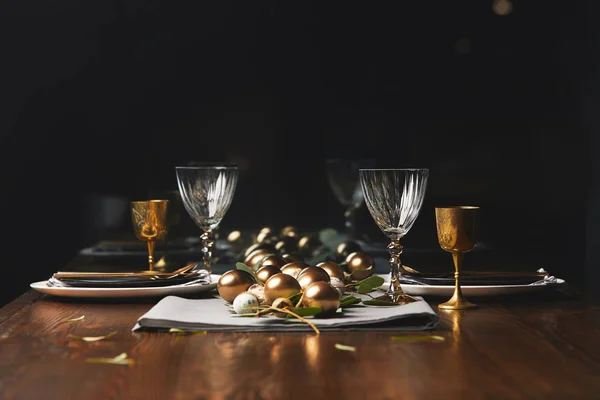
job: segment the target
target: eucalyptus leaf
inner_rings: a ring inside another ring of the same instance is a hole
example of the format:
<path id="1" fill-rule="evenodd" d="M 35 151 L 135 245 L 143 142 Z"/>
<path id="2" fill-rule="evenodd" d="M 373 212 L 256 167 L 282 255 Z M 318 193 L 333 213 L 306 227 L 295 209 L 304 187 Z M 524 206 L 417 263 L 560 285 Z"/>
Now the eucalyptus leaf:
<path id="1" fill-rule="evenodd" d="M 357 276 L 359 276 L 368 272 L 370 273 L 373 269 L 373 266 L 370 266 L 369 268 L 363 269 L 353 271 L 350 275 L 353 279 Z M 369 277 L 364 279 L 363 281 L 371 277 L 371 276 Z"/>
<path id="2" fill-rule="evenodd" d="M 115 331 L 108 333 L 107 335 L 99 336 L 78 336 L 70 334 L 67 334 L 69 338 L 81 340 L 87 342 L 94 342 L 106 339 L 111 337 L 117 334 L 119 332 Z"/>
<path id="3" fill-rule="evenodd" d="M 343 308 L 347 307 L 361 303 L 362 300 L 360 298 L 353 296 L 347 296 L 340 301 L 340 307 Z"/>
<path id="4" fill-rule="evenodd" d="M 337 343 L 335 344 L 335 348 L 339 350 L 355 352 L 357 347 L 345 345 Z"/>
<path id="5" fill-rule="evenodd" d="M 108 364 L 119 365 L 130 365 L 134 364 L 134 359 L 127 359 L 127 353 L 122 353 L 116 357 L 110 358 L 87 358 L 85 362 L 92 363 Z"/>
<path id="6" fill-rule="evenodd" d="M 241 262 L 237 262 L 236 265 L 236 269 L 241 270 L 247 272 L 252 275 L 255 280 L 258 281 L 258 280 L 254 271 L 245 264 Z"/>
<path id="7" fill-rule="evenodd" d="M 289 297 L 289 300 L 295 305 L 300 299 L 303 293 L 301 292 L 296 294 L 295 294 Z"/>
<path id="8" fill-rule="evenodd" d="M 64 322 L 75 322 L 84 320 L 85 316 L 86 315 L 81 315 L 80 317 L 68 319 Z"/>
<path id="9" fill-rule="evenodd" d="M 369 293 L 382 285 L 385 281 L 384 279 L 378 276 L 370 276 L 360 281 L 357 289 L 358 293 L 363 294 Z"/>
<path id="10" fill-rule="evenodd" d="M 369 300 L 362 300 L 363 304 L 367 305 L 378 306 L 398 306 L 401 304 L 391 302 L 373 299 Z"/>
<path id="11" fill-rule="evenodd" d="M 433 335 L 428 335 L 424 336 L 393 336 L 391 337 L 392 341 L 413 342 L 438 342 L 445 341 L 445 338 L 443 336 Z"/>
<path id="12" fill-rule="evenodd" d="M 308 307 L 306 308 L 294 308 L 289 310 L 291 311 L 298 315 L 302 317 L 311 316 L 317 315 L 317 314 L 321 313 L 321 308 L 313 307 L 312 308 Z M 285 318 L 296 318 L 292 315 L 288 314 Z"/>

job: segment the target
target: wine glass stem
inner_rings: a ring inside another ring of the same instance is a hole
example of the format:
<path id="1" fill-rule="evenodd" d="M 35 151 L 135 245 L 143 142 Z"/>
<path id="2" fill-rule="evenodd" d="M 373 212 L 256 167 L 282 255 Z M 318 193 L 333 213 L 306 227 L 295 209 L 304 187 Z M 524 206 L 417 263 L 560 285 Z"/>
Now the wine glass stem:
<path id="1" fill-rule="evenodd" d="M 455 288 L 453 298 L 458 299 L 462 299 L 462 294 L 460 284 L 460 269 L 462 261 L 462 253 L 458 251 L 453 251 L 452 254 L 455 270 L 454 276 L 455 280 Z"/>
<path id="2" fill-rule="evenodd" d="M 387 247 L 390 255 L 390 284 L 387 293 L 390 294 L 394 293 L 398 294 L 403 292 L 400 284 L 399 277 L 400 273 L 399 272 L 401 264 L 400 257 L 404 247 L 400 244 L 399 239 L 393 239 Z"/>
<path id="3" fill-rule="evenodd" d="M 148 257 L 149 269 L 150 271 L 154 270 L 154 257 L 155 241 L 153 240 L 149 240 L 147 241 L 148 253 Z"/>
<path id="4" fill-rule="evenodd" d="M 346 209 L 346 210 L 344 214 L 345 218 L 345 225 L 347 233 L 349 239 L 354 239 L 355 235 L 355 209 L 352 205 Z"/>
<path id="5" fill-rule="evenodd" d="M 212 272 L 211 267 L 212 253 L 212 249 L 214 245 L 214 237 L 213 232 L 209 230 L 204 232 L 200 237 L 202 246 L 203 260 L 203 268 L 210 273 Z"/>

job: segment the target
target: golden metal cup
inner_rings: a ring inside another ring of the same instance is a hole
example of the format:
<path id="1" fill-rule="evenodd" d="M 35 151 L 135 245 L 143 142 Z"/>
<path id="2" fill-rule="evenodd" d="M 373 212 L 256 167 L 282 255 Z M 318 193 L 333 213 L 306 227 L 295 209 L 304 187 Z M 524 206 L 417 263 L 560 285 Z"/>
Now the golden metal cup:
<path id="1" fill-rule="evenodd" d="M 450 300 L 439 305 L 438 308 L 443 309 L 456 310 L 467 309 L 477 307 L 475 304 L 469 302 L 463 297 L 460 285 L 460 271 L 463 254 L 473 249 L 477 241 L 476 236 L 476 226 L 478 222 L 480 208 L 476 206 L 456 206 L 452 207 L 435 207 L 438 241 L 442 249 L 452 254 L 455 267 L 455 288 L 454 293 Z"/>
<path id="2" fill-rule="evenodd" d="M 134 201 L 130 203 L 131 208 L 132 222 L 135 235 L 140 240 L 147 242 L 148 250 L 148 256 L 149 270 L 154 271 L 154 250 L 156 241 L 161 239 L 167 235 L 167 222 L 168 200 L 150 200 L 148 201 Z"/>

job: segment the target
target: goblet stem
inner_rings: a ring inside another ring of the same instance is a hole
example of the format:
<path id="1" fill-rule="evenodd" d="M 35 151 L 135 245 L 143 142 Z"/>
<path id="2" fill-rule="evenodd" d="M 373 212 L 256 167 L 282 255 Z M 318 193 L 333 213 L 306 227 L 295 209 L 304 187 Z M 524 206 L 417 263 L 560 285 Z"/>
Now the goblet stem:
<path id="1" fill-rule="evenodd" d="M 345 226 L 347 233 L 348 238 L 351 239 L 355 239 L 355 209 L 352 205 L 346 209 L 346 210 L 344 214 L 345 220 Z"/>
<path id="2" fill-rule="evenodd" d="M 215 241 L 213 233 L 211 230 L 207 230 L 200 237 L 202 246 L 203 260 L 203 268 L 212 274 L 211 266 L 212 256 L 212 250 Z"/>
<path id="3" fill-rule="evenodd" d="M 387 247 L 390 257 L 390 285 L 384 296 L 379 297 L 376 299 L 401 304 L 406 304 L 418 301 L 410 296 L 405 294 L 402 289 L 399 278 L 400 274 L 399 270 L 401 265 L 400 256 L 403 250 L 403 246 L 400 244 L 399 239 L 392 239 L 391 243 Z"/>
<path id="4" fill-rule="evenodd" d="M 450 300 L 437 306 L 442 309 L 458 310 L 463 309 L 467 309 L 477 307 L 475 304 L 471 303 L 463 297 L 460 284 L 460 269 L 462 262 L 462 252 L 457 251 L 453 251 L 452 254 L 453 260 L 455 267 L 455 271 L 454 275 L 455 281 L 455 287 L 453 295 Z"/>
<path id="5" fill-rule="evenodd" d="M 149 240 L 147 241 L 148 253 L 148 258 L 149 270 L 152 271 L 154 270 L 154 257 L 155 241 L 153 240 Z"/>

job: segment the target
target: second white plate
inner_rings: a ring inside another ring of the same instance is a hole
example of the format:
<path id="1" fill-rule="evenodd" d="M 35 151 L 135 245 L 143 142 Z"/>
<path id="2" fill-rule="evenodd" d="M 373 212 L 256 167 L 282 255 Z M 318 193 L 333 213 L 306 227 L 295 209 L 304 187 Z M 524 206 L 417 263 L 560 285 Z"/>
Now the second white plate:
<path id="1" fill-rule="evenodd" d="M 221 275 L 211 275 L 211 279 L 212 283 L 208 284 L 196 283 L 198 284 L 187 284 L 159 287 L 141 287 L 129 288 L 125 287 L 113 288 L 93 288 L 71 287 L 58 287 L 48 286 L 47 281 L 33 282 L 30 287 L 39 292 L 60 297 L 81 298 L 121 298 L 144 297 L 163 297 L 169 295 L 182 295 L 193 294 L 201 292 L 208 292 L 216 289 L 218 280 Z"/>

